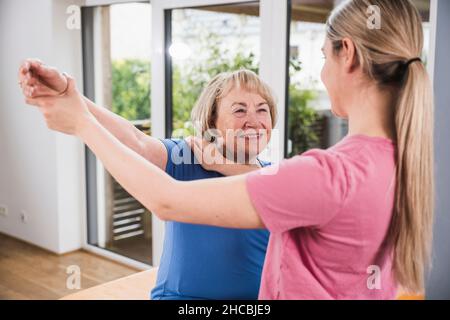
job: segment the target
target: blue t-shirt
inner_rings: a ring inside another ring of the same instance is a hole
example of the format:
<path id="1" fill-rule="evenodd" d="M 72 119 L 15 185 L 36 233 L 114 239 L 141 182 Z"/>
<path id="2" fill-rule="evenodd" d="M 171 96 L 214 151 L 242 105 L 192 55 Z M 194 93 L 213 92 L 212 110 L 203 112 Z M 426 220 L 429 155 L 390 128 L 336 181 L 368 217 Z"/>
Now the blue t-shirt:
<path id="1" fill-rule="evenodd" d="M 188 299 L 257 299 L 269 235 L 268 230 L 246 230 L 173 222 L 166 222 L 164 245 L 157 278 L 156 285 L 151 292 L 151 298 L 155 300 L 162 299 L 168 300 L 175 299 L 179 300 Z M 185 140 L 173 139 L 162 140 L 168 151 L 168 157 L 166 172 L 175 179 L 185 181 L 209 178 L 223 177 L 220 173 L 205 170 L 197 161 L 192 151 Z M 187 163 L 181 163 L 180 158 L 192 161 Z"/>

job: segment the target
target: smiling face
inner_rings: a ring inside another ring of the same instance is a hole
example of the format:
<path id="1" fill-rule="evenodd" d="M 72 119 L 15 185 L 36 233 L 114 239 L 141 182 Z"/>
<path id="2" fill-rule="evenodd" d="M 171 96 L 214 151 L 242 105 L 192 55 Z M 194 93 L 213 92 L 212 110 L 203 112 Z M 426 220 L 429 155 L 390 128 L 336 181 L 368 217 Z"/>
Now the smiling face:
<path id="1" fill-rule="evenodd" d="M 255 158 L 266 146 L 271 137 L 272 125 L 272 119 L 268 103 L 262 96 L 257 93 L 240 88 L 235 87 L 228 92 L 228 94 L 221 98 L 218 104 L 215 127 L 224 138 L 224 144 L 228 157 L 233 156 L 235 160 L 238 154 L 240 158 L 244 154 L 246 160 Z"/>

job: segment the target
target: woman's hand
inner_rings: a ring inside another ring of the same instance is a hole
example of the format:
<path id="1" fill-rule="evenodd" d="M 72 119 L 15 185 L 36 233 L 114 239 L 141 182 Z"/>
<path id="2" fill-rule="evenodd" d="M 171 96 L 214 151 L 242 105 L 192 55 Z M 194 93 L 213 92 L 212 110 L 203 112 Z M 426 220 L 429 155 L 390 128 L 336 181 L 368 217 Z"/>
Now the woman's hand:
<path id="1" fill-rule="evenodd" d="M 208 142 L 200 137 L 194 137 L 192 136 L 185 139 L 191 148 L 197 160 L 205 170 L 218 172 L 226 176 L 232 176 L 247 173 L 261 168 L 258 164 L 238 164 L 224 157 L 220 149 L 223 148 L 223 142 L 219 141 L 217 146 L 216 144 Z"/>
<path id="2" fill-rule="evenodd" d="M 30 97 L 53 96 L 57 96 L 66 91 L 68 84 L 66 77 L 55 68 L 46 65 L 39 60 L 35 59 L 27 59 L 21 64 L 19 71 L 18 80 L 24 94 Z"/>
<path id="3" fill-rule="evenodd" d="M 37 106 L 44 117 L 49 129 L 72 135 L 79 135 L 86 121 L 94 117 L 91 113 L 90 113 L 81 93 L 77 90 L 74 79 L 66 75 L 67 83 L 67 87 L 64 95 L 49 95 L 34 98 L 27 94 L 30 90 L 29 86 L 25 85 L 23 88 L 26 103 L 28 104 Z"/>
<path id="4" fill-rule="evenodd" d="M 222 143 L 217 146 L 213 143 L 208 142 L 200 137 L 189 136 L 191 137 L 186 138 L 186 142 L 188 143 L 192 150 L 196 158 L 205 170 L 212 171 L 217 171 L 227 162 L 232 163 L 224 157 L 222 152 L 218 148 L 222 148 Z"/>

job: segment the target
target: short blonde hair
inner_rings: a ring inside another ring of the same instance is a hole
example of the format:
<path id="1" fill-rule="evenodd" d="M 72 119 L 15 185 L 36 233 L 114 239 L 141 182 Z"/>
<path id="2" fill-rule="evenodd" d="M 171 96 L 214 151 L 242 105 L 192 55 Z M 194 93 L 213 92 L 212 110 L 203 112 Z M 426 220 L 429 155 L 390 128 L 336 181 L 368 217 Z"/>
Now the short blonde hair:
<path id="1" fill-rule="evenodd" d="M 215 128 L 215 124 L 217 119 L 217 107 L 220 99 L 227 95 L 233 88 L 243 88 L 248 91 L 258 93 L 261 97 L 265 99 L 268 105 L 272 120 L 272 127 L 274 127 L 277 119 L 276 103 L 272 91 L 268 85 L 260 79 L 258 75 L 252 71 L 245 69 L 241 69 L 233 72 L 224 72 L 219 74 L 212 78 L 202 92 L 191 112 L 191 119 L 193 123 L 201 132 L 202 136 L 207 131 Z"/>

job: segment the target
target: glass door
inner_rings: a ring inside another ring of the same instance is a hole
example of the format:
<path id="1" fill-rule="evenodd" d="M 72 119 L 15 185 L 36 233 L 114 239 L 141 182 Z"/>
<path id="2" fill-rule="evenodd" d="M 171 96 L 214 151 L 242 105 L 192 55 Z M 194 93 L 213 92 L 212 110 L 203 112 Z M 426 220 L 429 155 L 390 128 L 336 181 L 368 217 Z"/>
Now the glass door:
<path id="1" fill-rule="evenodd" d="M 278 99 L 279 117 L 283 120 L 285 90 L 286 46 L 286 1 L 272 0 L 249 1 L 235 0 L 175 0 L 169 1 L 153 0 L 152 5 L 152 50 L 152 134 L 160 138 L 181 138 L 194 134 L 193 126 L 190 120 L 190 112 L 205 85 L 212 77 L 221 72 L 237 70 L 243 68 L 249 69 L 257 73 L 273 88 Z M 157 263 L 161 254 L 164 231 L 164 224 L 155 217 L 153 223 L 154 254 L 153 259 Z M 281 130 L 277 127 L 272 136 L 272 142 L 263 157 L 275 162 L 284 151 L 276 146 L 283 146 L 283 134 L 275 134 Z M 283 121 L 279 121 L 279 126 L 283 126 Z"/>
<path id="2" fill-rule="evenodd" d="M 150 104 L 151 6 L 149 2 L 128 2 L 119 4 L 107 4 L 83 8 L 83 49 L 84 71 L 84 90 L 86 95 L 100 106 L 106 108 L 129 121 L 146 134 L 150 134 Z M 140 267 L 152 265 L 152 220 L 151 213 L 135 199 L 108 173 L 90 150 L 86 146 L 87 210 L 87 244 L 92 249 L 99 249 L 114 257 L 120 257 Z"/>

